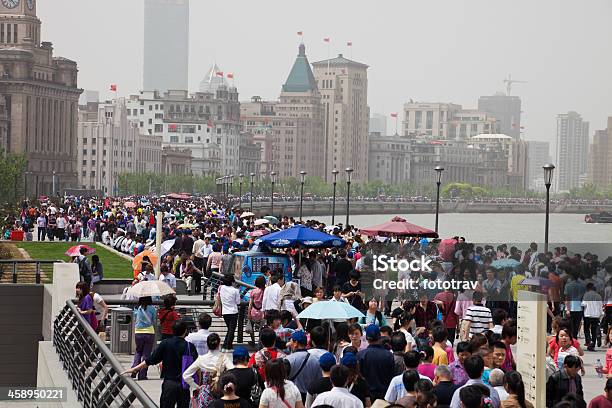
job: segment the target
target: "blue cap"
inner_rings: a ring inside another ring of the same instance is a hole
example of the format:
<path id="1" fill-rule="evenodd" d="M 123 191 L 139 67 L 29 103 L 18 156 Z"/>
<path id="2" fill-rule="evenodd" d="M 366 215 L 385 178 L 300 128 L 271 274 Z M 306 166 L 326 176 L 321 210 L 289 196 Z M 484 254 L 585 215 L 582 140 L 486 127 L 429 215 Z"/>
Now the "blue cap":
<path id="1" fill-rule="evenodd" d="M 341 360 L 341 364 L 348 367 L 353 367 L 357 365 L 357 359 L 354 353 L 345 353 Z"/>
<path id="2" fill-rule="evenodd" d="M 296 332 L 292 333 L 291 338 L 294 342 L 295 341 L 300 344 L 307 344 L 308 340 L 306 335 L 303 331 L 299 330 L 301 331 L 294 331 Z"/>
<path id="3" fill-rule="evenodd" d="M 325 371 L 330 371 L 331 368 L 336 364 L 336 360 L 333 354 L 329 352 L 327 352 L 322 355 L 321 356 L 319 360 L 319 364 L 322 370 Z"/>
<path id="4" fill-rule="evenodd" d="M 237 346 L 233 351 L 233 359 L 236 360 L 240 360 L 242 361 L 249 358 L 249 354 L 247 349 L 246 348 L 241 346 Z"/>
<path id="5" fill-rule="evenodd" d="M 366 339 L 373 340 L 378 340 L 381 336 L 380 328 L 375 324 L 370 324 L 366 329 L 365 331 L 366 335 Z"/>

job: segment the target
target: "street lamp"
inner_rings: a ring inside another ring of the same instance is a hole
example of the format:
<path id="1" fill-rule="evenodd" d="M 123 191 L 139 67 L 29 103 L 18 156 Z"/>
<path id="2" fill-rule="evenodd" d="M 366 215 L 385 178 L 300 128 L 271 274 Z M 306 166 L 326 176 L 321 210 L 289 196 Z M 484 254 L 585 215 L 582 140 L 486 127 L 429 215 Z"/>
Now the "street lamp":
<path id="1" fill-rule="evenodd" d="M 252 213 L 253 209 L 253 188 L 256 175 L 254 172 L 250 173 L 250 210 Z"/>
<path id="2" fill-rule="evenodd" d="M 349 224 L 350 195 L 350 191 L 351 177 L 352 173 L 354 170 L 350 167 L 345 169 L 346 175 L 347 188 L 346 209 L 346 226 L 347 228 Z"/>
<path id="3" fill-rule="evenodd" d="M 276 179 L 276 172 L 272 171 L 270 174 L 271 184 L 271 215 L 275 214 L 274 213 L 274 187 Z"/>
<path id="4" fill-rule="evenodd" d="M 437 175 L 437 182 L 436 180 L 437 187 L 436 206 L 435 227 L 435 232 L 438 233 L 439 208 L 440 200 L 440 190 L 442 173 L 445 169 L 441 166 L 436 166 L 434 170 L 436 171 Z"/>
<path id="5" fill-rule="evenodd" d="M 549 209 L 550 193 L 550 189 L 552 182 L 553 174 L 555 167 L 553 164 L 550 163 L 543 166 L 544 174 L 544 180 L 546 188 L 546 206 L 545 229 L 545 247 L 544 249 L 545 253 L 548 252 L 549 220 Z"/>
<path id="6" fill-rule="evenodd" d="M 332 172 L 333 176 L 333 190 L 332 207 L 332 211 L 331 226 L 335 225 L 335 214 L 336 196 L 337 176 L 340 172 L 336 169 L 335 168 Z"/>
<path id="7" fill-rule="evenodd" d="M 231 174 L 228 177 L 229 185 L 228 207 L 231 207 L 231 203 L 233 200 L 233 195 L 232 197 L 233 191 L 233 186 L 234 176 L 235 175 Z M 230 195 L 231 197 L 230 199 L 229 197 Z"/>
<path id="8" fill-rule="evenodd" d="M 300 171 L 300 180 L 301 184 L 300 197 L 300 212 L 299 210 L 300 218 L 300 222 L 302 222 L 303 206 L 303 199 L 304 187 L 305 179 L 307 172 L 305 171 Z"/>
<path id="9" fill-rule="evenodd" d="M 242 200 L 242 188 L 244 176 L 242 173 L 238 175 L 239 181 L 239 207 L 241 210 Z"/>

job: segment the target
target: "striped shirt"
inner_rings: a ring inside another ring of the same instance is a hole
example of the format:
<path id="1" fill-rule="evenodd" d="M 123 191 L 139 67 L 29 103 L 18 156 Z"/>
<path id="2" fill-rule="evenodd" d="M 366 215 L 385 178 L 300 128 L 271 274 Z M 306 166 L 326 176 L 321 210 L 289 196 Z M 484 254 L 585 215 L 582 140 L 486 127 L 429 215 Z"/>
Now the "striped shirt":
<path id="1" fill-rule="evenodd" d="M 490 309 L 480 304 L 474 304 L 468 308 L 465 314 L 464 319 L 471 322 L 470 329 L 470 336 L 477 333 L 482 333 L 489 329 L 492 322 L 492 317 Z"/>

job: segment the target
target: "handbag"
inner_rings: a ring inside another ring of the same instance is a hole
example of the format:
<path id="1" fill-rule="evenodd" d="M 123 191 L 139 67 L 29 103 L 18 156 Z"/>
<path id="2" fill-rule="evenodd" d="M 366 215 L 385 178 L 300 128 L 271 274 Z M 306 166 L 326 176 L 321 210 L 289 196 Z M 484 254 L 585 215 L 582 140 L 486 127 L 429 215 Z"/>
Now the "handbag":
<path id="1" fill-rule="evenodd" d="M 220 287 L 219 287 L 215 300 L 212 311 L 213 314 L 218 317 L 222 317 L 222 304 L 220 298 Z"/>
<path id="2" fill-rule="evenodd" d="M 255 406 L 259 406 L 259 403 L 262 391 L 260 384 L 259 377 L 257 370 L 253 367 L 252 368 L 252 369 L 254 377 L 254 383 L 250 391 L 250 399 L 252 402 L 254 407 Z"/>
<path id="3" fill-rule="evenodd" d="M 182 356 L 181 363 L 181 373 L 184 373 L 187 369 L 189 367 L 193 364 L 194 360 L 192 355 L 190 352 L 190 343 L 186 341 L 186 349 Z M 181 383 L 183 389 L 189 389 L 189 385 L 185 382 L 181 374 Z M 196 372 L 193 377 L 197 384 L 200 384 L 200 379 Z"/>

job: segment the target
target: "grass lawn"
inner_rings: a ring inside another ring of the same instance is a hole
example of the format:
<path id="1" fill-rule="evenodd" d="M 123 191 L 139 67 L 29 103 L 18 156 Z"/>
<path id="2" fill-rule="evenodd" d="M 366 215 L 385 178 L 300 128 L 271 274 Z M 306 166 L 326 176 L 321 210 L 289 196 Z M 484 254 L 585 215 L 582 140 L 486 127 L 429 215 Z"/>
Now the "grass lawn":
<path id="1" fill-rule="evenodd" d="M 25 249 L 32 259 L 57 260 L 61 260 L 69 262 L 70 258 L 63 254 L 72 246 L 76 244 L 73 242 L 13 242 L 17 247 Z M 87 242 L 82 244 L 94 247 L 99 257 L 104 269 L 104 279 L 119 278 L 133 278 L 133 273 L 131 266 L 131 262 L 120 256 L 94 243 Z M 89 256 L 90 261 L 92 256 Z"/>

